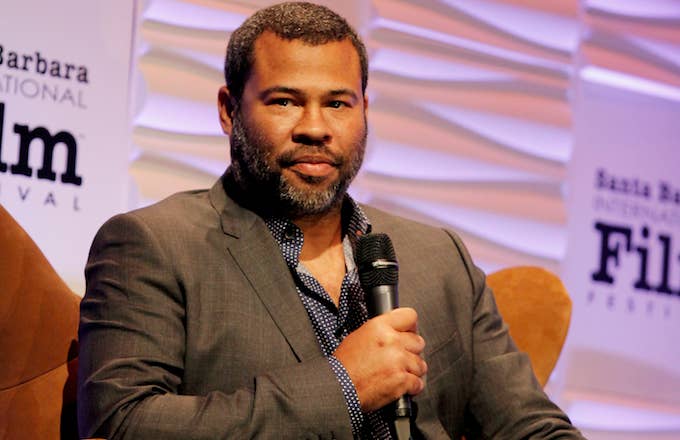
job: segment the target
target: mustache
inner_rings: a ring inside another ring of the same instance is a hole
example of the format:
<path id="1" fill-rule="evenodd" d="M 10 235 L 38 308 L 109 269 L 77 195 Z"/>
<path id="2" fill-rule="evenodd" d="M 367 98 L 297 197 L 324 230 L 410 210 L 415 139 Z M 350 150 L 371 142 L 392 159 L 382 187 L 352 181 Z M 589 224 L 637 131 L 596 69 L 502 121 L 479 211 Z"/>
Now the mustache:
<path id="1" fill-rule="evenodd" d="M 278 156 L 277 161 L 281 167 L 294 165 L 295 163 L 302 162 L 323 163 L 327 163 L 334 166 L 339 167 L 344 164 L 344 158 L 339 154 L 333 152 L 328 147 L 323 145 L 319 146 L 300 145 L 300 146 L 284 151 Z"/>

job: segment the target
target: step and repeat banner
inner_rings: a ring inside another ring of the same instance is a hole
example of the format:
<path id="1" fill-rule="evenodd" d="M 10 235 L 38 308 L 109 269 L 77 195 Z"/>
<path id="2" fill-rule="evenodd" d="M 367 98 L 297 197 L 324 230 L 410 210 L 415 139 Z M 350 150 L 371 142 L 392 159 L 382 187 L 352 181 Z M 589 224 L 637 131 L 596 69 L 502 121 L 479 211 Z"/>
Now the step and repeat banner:
<path id="1" fill-rule="evenodd" d="M 570 213 L 568 251 L 565 259 L 563 276 L 575 304 L 568 346 L 567 388 L 576 400 L 596 397 L 634 406 L 647 405 L 661 410 L 680 407 L 680 346 L 677 339 L 680 332 L 680 145 L 680 92 L 669 93 L 661 88 L 647 88 L 645 83 L 619 84 L 611 73 L 586 68 L 580 79 L 576 108 L 575 135 L 576 143 L 570 167 L 568 205 Z M 646 420 L 652 426 L 664 429 L 663 416 L 656 421 Z M 680 420 L 675 414 L 667 428 L 679 427 Z M 603 415 L 595 416 L 590 408 L 592 422 L 601 424 Z M 618 419 L 612 426 L 624 426 L 634 421 Z"/>
<path id="2" fill-rule="evenodd" d="M 134 1 L 114 1 L 69 0 L 54 2 L 39 0 L 23 0 L 12 3 L 0 29 L 0 202 L 31 235 L 62 276 L 77 290 L 82 288 L 83 268 L 91 240 L 99 225 L 114 213 L 128 209 L 128 167 L 130 151 L 129 86 L 134 9 Z"/>
<path id="3" fill-rule="evenodd" d="M 562 275 L 574 301 L 574 313 L 564 356 L 564 399 L 570 402 L 569 413 L 584 428 L 624 432 L 637 432 L 638 438 L 652 439 L 657 434 L 680 432 L 680 347 L 677 340 L 680 328 L 680 109 L 680 4 L 653 0 L 648 2 L 629 2 L 614 0 L 588 0 L 583 2 L 582 29 L 572 94 L 574 144 L 566 181 L 568 221 L 567 246 Z"/>

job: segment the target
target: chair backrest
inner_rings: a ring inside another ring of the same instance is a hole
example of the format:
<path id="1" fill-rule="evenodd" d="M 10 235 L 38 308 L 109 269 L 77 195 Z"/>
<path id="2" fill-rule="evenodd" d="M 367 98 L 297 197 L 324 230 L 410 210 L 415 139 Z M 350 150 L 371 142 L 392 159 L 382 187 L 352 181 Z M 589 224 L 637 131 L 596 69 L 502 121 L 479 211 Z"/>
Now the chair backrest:
<path id="1" fill-rule="evenodd" d="M 77 336 L 80 297 L 73 293 L 57 274 L 34 242 L 5 209 L 0 204 L 0 439 L 21 439 L 25 438 L 58 439 L 77 438 L 76 412 L 76 380 L 78 347 Z"/>
<path id="2" fill-rule="evenodd" d="M 561 352 L 569 327 L 572 305 L 570 297 L 560 279 L 552 273 L 542 268 L 527 266 L 518 266 L 501 270 L 487 276 L 487 283 L 493 291 L 500 312 L 508 326 L 510 334 L 520 350 L 525 352 L 529 355 L 535 374 L 541 385 L 545 386 Z"/>

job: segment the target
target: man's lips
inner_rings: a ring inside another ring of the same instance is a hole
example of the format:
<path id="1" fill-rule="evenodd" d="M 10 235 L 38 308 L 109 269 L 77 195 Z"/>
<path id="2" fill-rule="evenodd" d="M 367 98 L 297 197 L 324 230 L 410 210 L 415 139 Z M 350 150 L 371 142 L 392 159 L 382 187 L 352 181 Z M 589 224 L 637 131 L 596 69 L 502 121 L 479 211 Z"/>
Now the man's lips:
<path id="1" fill-rule="evenodd" d="M 286 162 L 283 166 L 297 173 L 309 176 L 320 177 L 326 176 L 333 172 L 339 165 L 329 157 L 314 155 L 305 155 L 303 156 L 296 157 L 291 160 Z"/>

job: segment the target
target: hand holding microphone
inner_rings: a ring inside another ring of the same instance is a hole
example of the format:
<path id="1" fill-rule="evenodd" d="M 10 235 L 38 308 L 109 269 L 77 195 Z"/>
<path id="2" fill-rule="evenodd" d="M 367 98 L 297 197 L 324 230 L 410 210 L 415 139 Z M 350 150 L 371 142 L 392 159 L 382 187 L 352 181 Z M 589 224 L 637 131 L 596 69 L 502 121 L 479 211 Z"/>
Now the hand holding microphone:
<path id="1" fill-rule="evenodd" d="M 395 417 L 407 423 L 411 413 L 409 395 L 417 395 L 425 386 L 422 378 L 428 370 L 424 360 L 420 357 L 425 345 L 423 338 L 417 334 L 417 314 L 412 308 L 398 308 L 398 267 L 395 254 L 389 237 L 384 234 L 368 234 L 359 238 L 356 259 L 362 286 L 365 293 L 370 320 L 345 338 L 334 354 L 343 364 L 355 386 L 363 411 L 370 412 L 396 401 L 395 408 Z"/>
<path id="2" fill-rule="evenodd" d="M 423 389 L 424 383 L 421 378 L 427 370 L 426 364 L 419 355 L 424 347 L 424 339 L 415 333 L 417 317 L 415 311 L 409 308 L 401 308 L 369 320 L 358 329 L 347 336 L 336 350 L 334 356 L 343 364 L 354 384 L 363 412 L 371 412 L 391 403 L 405 394 L 416 395 Z"/>

